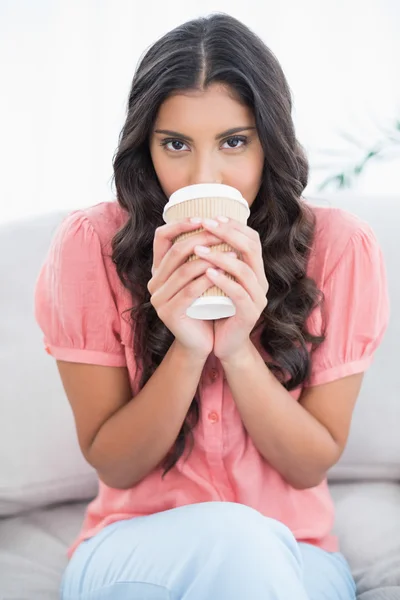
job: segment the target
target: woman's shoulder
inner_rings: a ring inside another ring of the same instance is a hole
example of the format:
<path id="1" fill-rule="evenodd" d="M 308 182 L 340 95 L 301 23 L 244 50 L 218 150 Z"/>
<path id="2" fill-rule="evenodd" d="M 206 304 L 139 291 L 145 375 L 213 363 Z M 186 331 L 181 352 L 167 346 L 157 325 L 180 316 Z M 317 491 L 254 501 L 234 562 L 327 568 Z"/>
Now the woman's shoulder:
<path id="1" fill-rule="evenodd" d="M 130 307 L 131 301 L 129 293 L 119 279 L 110 251 L 112 238 L 124 222 L 124 217 L 119 207 L 114 203 L 103 202 L 96 205 L 70 212 L 60 223 L 38 275 L 35 287 L 35 317 L 44 334 L 47 349 L 56 359 L 109 366 L 125 366 L 125 355 L 121 343 L 123 332 L 126 326 L 121 314 L 125 309 Z"/>
<path id="2" fill-rule="evenodd" d="M 84 281 L 92 276 L 93 272 L 99 273 L 105 271 L 109 274 L 103 279 L 116 291 L 121 291 L 122 284 L 119 282 L 115 266 L 112 259 L 112 241 L 115 235 L 125 223 L 128 217 L 128 213 L 122 209 L 116 201 L 105 201 L 97 204 L 71 211 L 61 222 L 54 235 L 47 257 L 47 265 L 52 267 L 66 280 L 71 279 L 76 282 L 79 277 Z"/>
<path id="3" fill-rule="evenodd" d="M 341 208 L 314 204 L 310 202 L 305 202 L 315 216 L 315 227 L 314 236 L 310 258 L 310 275 L 316 278 L 326 280 L 343 258 L 345 259 L 347 254 L 354 254 L 358 247 L 361 249 L 378 245 L 372 227 L 365 221 L 351 212 Z"/>
<path id="4" fill-rule="evenodd" d="M 88 207 L 80 209 L 71 213 L 70 218 L 75 221 L 79 220 L 87 222 L 97 235 L 103 248 L 111 243 L 112 238 L 124 224 L 128 218 L 128 214 L 119 204 L 115 199 L 111 201 L 104 201 Z"/>
<path id="5" fill-rule="evenodd" d="M 71 211 L 62 220 L 55 233 L 52 246 L 57 249 L 57 252 L 62 251 L 70 255 L 80 255 L 82 260 L 89 255 L 91 261 L 96 257 L 100 261 L 113 252 L 111 246 L 113 238 L 127 220 L 129 214 L 119 206 L 118 201 L 106 201 Z"/>

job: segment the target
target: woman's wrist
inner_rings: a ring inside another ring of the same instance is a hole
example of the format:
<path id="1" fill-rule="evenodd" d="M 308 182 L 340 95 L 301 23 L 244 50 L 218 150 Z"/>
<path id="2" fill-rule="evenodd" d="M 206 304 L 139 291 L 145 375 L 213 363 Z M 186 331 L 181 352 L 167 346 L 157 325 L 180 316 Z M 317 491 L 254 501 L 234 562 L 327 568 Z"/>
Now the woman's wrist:
<path id="1" fill-rule="evenodd" d="M 239 367 L 244 367 L 248 361 L 254 360 L 254 345 L 249 338 L 243 345 L 230 355 L 220 358 L 221 364 L 224 369 L 233 369 Z"/>
<path id="2" fill-rule="evenodd" d="M 188 348 L 182 345 L 176 338 L 173 343 L 174 349 L 180 356 L 185 362 L 187 361 L 194 366 L 204 366 L 205 362 L 207 361 L 208 355 L 197 350 L 196 349 Z"/>

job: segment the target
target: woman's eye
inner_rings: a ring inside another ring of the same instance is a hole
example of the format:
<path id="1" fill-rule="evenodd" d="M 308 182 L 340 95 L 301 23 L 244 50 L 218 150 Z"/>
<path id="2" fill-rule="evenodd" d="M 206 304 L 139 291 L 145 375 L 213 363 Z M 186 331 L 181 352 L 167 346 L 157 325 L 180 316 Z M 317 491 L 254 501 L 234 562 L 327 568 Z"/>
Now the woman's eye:
<path id="1" fill-rule="evenodd" d="M 161 141 L 160 145 L 170 152 L 175 153 L 181 153 L 187 147 L 185 143 L 177 139 L 165 139 Z M 225 140 L 223 147 L 225 149 L 229 149 L 233 150 L 248 145 L 248 139 L 243 136 L 234 136 Z"/>
<path id="2" fill-rule="evenodd" d="M 166 139 L 161 142 L 161 146 L 166 147 L 168 151 L 176 152 L 180 152 L 185 144 L 179 140 L 176 140 Z M 169 146 L 171 145 L 172 147 Z"/>
<path id="3" fill-rule="evenodd" d="M 233 149 L 239 148 L 243 146 L 247 145 L 247 138 L 242 136 L 235 136 L 228 138 L 225 142 L 225 144 L 228 144 L 228 148 Z"/>

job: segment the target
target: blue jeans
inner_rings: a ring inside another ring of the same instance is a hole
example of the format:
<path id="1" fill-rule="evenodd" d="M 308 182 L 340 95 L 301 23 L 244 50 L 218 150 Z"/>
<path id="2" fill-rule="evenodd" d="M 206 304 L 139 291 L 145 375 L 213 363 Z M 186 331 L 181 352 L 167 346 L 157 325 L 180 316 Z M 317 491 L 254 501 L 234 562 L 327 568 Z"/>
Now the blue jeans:
<path id="1" fill-rule="evenodd" d="M 119 521 L 106 527 L 96 535 L 80 544 L 71 559 L 64 574 L 61 589 L 61 600 L 355 600 L 355 585 L 348 565 L 341 553 L 329 553 L 311 545 L 298 543 L 288 528 L 278 521 L 265 517 L 255 510 L 244 505 L 226 502 L 208 502 L 184 506 L 148 516 Z"/>

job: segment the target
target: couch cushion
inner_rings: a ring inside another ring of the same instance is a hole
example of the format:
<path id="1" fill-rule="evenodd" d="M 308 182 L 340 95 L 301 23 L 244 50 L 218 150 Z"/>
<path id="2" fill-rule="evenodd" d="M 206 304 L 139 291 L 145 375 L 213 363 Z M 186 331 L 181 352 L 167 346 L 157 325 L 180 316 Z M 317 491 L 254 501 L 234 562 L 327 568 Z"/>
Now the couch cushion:
<path id="1" fill-rule="evenodd" d="M 388 594 L 387 598 L 400 598 L 400 484 L 392 482 L 355 482 L 353 483 L 332 483 L 330 487 L 336 508 L 336 518 L 335 529 L 340 541 L 341 549 L 349 562 L 357 585 L 359 600 L 376 600 L 382 596 L 370 594 L 372 590 L 385 590 Z M 389 595 L 391 587 L 396 590 L 397 596 Z"/>
<path id="2" fill-rule="evenodd" d="M 0 411 L 0 515 L 9 515 L 38 506 L 69 500 L 84 500 L 94 496 L 97 489 L 97 480 L 95 472 L 83 459 L 78 446 L 72 412 L 66 399 L 54 360 L 43 349 L 42 334 L 34 319 L 33 308 L 33 290 L 38 273 L 56 227 L 66 213 L 57 213 L 0 226 L 0 333 L 0 374 L 1 388 Z"/>
<path id="3" fill-rule="evenodd" d="M 373 590 L 365 593 L 358 596 L 357 600 L 400 600 L 400 591 L 399 587 L 395 586 L 396 587 L 386 587 Z"/>
<path id="4" fill-rule="evenodd" d="M 9 600 L 59 600 L 58 590 L 60 586 L 62 575 L 67 564 L 66 550 L 71 541 L 77 536 L 83 517 L 86 503 L 73 503 L 42 509 L 37 509 L 19 516 L 0 519 L 0 597 Z"/>
<path id="5" fill-rule="evenodd" d="M 341 542 L 342 551 L 348 559 L 357 583 L 359 600 L 400 600 L 400 485 L 393 483 L 351 483 L 345 484 L 332 484 L 331 489 L 337 508 L 336 531 Z M 59 587 L 64 569 L 67 563 L 66 550 L 79 531 L 84 514 L 85 504 L 77 503 L 41 509 L 15 517 L 0 520 L 0 566 L 1 596 L 10 600 L 20 600 L 25 597 L 31 600 L 57 600 Z"/>

